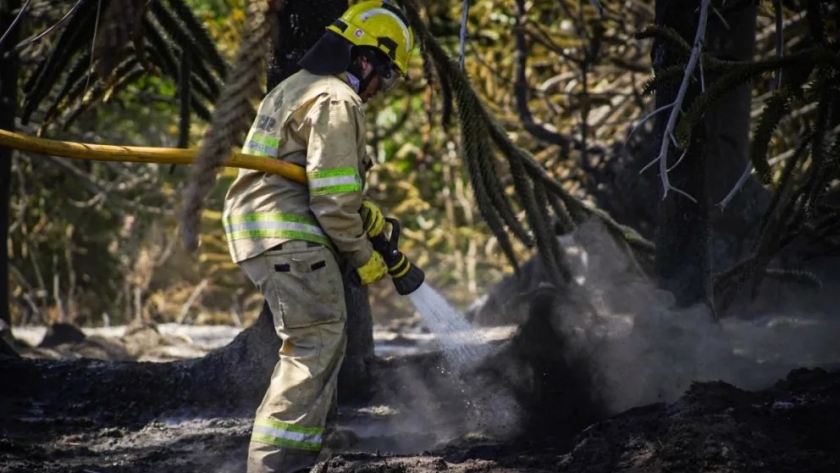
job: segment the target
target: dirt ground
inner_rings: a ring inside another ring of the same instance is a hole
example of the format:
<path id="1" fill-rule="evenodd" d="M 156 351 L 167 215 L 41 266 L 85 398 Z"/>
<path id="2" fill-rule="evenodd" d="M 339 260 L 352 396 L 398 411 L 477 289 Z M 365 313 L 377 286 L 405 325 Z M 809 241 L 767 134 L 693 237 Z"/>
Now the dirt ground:
<path id="1" fill-rule="evenodd" d="M 590 421 L 594 407 L 579 395 L 581 383 L 566 372 L 551 372 L 539 404 L 518 404 L 528 415 L 511 415 L 516 395 L 476 373 L 464 379 L 452 375 L 439 353 L 425 349 L 381 356 L 374 367 L 378 394 L 367 404 L 341 406 L 338 424 L 354 433 L 354 441 L 331 445 L 313 471 L 346 472 L 595 472 L 840 472 L 840 371 L 797 369 L 765 390 L 746 391 L 722 382 L 695 383 L 676 401 L 651 404 Z M 56 353 L 69 347 L 30 352 L 29 359 L 0 358 L 0 472 L 56 473 L 243 472 L 253 412 L 240 407 L 202 406 L 181 403 L 176 399 L 160 399 L 139 370 L 135 378 L 123 376 L 118 392 L 106 386 L 114 368 L 98 359 L 57 359 Z M 48 381 L 53 371 L 71 370 L 71 385 L 56 386 L 54 391 L 35 395 L 21 387 Z M 379 345 L 399 343 L 405 349 L 423 345 L 422 337 L 380 337 Z M 135 350 L 142 345 L 135 339 L 120 345 L 138 358 L 150 352 Z M 527 338 L 529 352 L 542 353 L 548 351 L 536 337 Z M 522 339 L 498 344 L 500 355 Z M 136 369 L 136 361 L 125 361 L 121 368 Z M 541 360 L 555 366 L 559 362 L 546 358 Z M 537 325 L 531 331 L 546 332 Z M 514 372 L 525 369 L 513 364 Z M 80 350 L 90 345 L 75 345 Z"/>
<path id="2" fill-rule="evenodd" d="M 416 422 L 418 415 L 407 406 L 346 407 L 341 410 L 340 423 L 353 429 L 361 439 L 346 452 L 339 452 L 312 471 L 351 472 L 426 472 L 439 471 L 538 472 L 549 471 L 574 472 L 697 472 L 704 471 L 727 472 L 840 472 L 840 374 L 816 370 L 795 371 L 767 391 L 746 392 L 724 383 L 695 384 L 678 402 L 639 407 L 596 423 L 579 433 L 571 442 L 551 438 L 498 442 L 466 435 L 444 420 Z M 58 399 L 54 404 L 23 399 L 5 400 L 0 406 L 3 435 L 0 441 L 0 472 L 76 472 L 80 473 L 201 472 L 243 472 L 251 418 L 247 412 L 197 411 L 185 407 L 153 413 L 135 405 L 109 406 L 107 399 L 82 411 Z M 431 418 L 435 407 L 428 406 Z M 440 435 L 448 430 L 453 436 Z"/>

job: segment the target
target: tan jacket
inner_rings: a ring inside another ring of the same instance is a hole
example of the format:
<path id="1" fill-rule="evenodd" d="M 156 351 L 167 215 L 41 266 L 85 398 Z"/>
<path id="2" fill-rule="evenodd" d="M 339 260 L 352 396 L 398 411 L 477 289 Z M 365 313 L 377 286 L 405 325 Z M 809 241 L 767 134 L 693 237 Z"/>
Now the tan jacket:
<path id="1" fill-rule="evenodd" d="M 361 100 L 345 76 L 318 76 L 302 70 L 282 82 L 263 99 L 242 150 L 246 153 L 280 159 L 306 168 L 308 184 L 300 184 L 281 176 L 241 168 L 226 195 L 222 216 L 231 257 L 237 263 L 256 256 L 273 247 L 289 240 L 305 240 L 328 245 L 357 268 L 367 263 L 373 250 L 365 234 L 359 212 L 366 173 L 372 164 L 365 151 L 365 118 Z"/>

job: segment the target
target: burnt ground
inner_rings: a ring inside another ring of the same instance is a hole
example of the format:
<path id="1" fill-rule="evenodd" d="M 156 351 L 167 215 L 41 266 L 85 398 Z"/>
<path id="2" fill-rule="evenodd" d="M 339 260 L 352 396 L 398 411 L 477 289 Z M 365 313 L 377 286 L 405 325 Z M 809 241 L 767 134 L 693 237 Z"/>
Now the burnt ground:
<path id="1" fill-rule="evenodd" d="M 317 471 L 346 472 L 516 471 L 525 472 L 559 471 L 564 472 L 706 472 L 840 472 L 840 374 L 817 369 L 797 369 L 765 391 L 748 392 L 722 382 L 696 383 L 677 401 L 638 407 L 590 425 L 572 437 L 525 438 L 502 442 L 461 436 L 453 422 L 435 418 L 435 412 L 447 409 L 446 401 L 426 405 L 424 412 L 411 412 L 410 399 L 403 405 L 342 408 L 340 423 L 354 429 L 361 438 L 348 452 L 339 452 L 319 466 Z M 0 471 L 5 472 L 228 472 L 243 471 L 251 418 L 249 412 L 233 410 L 192 409 L 188 406 L 173 406 L 160 410 L 137 404 L 122 405 L 104 398 L 81 404 L 57 395 L 52 400 L 4 399 L 0 407 L 3 435 L 0 441 Z M 400 384 L 398 371 L 407 368 L 392 366 L 392 382 Z M 422 361 L 434 364 L 427 356 Z"/>
<path id="2" fill-rule="evenodd" d="M 570 446 L 535 440 L 505 444 L 455 445 L 421 455 L 385 456 L 370 454 L 340 455 L 326 462 L 327 470 L 334 472 L 419 472 L 440 471 L 541 472 L 546 471 L 603 473 L 610 472 L 835 472 L 840 470 L 840 373 L 803 369 L 792 372 L 769 389 L 758 392 L 743 391 L 725 383 L 696 383 L 677 402 L 656 404 L 635 408 L 592 425 L 578 434 Z"/>
<path id="3" fill-rule="evenodd" d="M 175 396 L 160 396 L 148 375 L 156 368 L 153 363 L 121 362 L 114 363 L 91 359 L 71 360 L 17 360 L 0 357 L 0 472 L 158 472 L 167 471 L 226 472 L 243 471 L 254 406 L 198 405 Z M 340 407 L 338 424 L 353 431 L 352 451 L 405 453 L 430 449 L 467 434 L 466 429 L 482 421 L 457 393 L 465 386 L 452 383 L 436 354 L 422 354 L 379 362 L 376 367 L 378 394 L 366 405 Z"/>
<path id="4" fill-rule="evenodd" d="M 495 344 L 496 352 L 482 366 L 456 376 L 440 353 L 404 355 L 377 360 L 374 369 L 376 395 L 363 405 L 345 405 L 340 408 L 338 423 L 355 434 L 331 443 L 322 462 L 312 471 L 347 472 L 545 472 L 840 472 L 840 371 L 817 368 L 792 370 L 782 379 L 751 392 L 723 382 L 693 383 L 677 400 L 639 406 L 611 416 L 605 411 L 587 373 L 586 362 L 569 356 L 543 317 L 531 317 L 514 338 Z M 161 363 L 131 361 L 16 359 L 0 356 L 0 472 L 50 473 L 243 472 L 254 406 L 189 401 L 172 391 L 173 379 L 158 379 Z"/>

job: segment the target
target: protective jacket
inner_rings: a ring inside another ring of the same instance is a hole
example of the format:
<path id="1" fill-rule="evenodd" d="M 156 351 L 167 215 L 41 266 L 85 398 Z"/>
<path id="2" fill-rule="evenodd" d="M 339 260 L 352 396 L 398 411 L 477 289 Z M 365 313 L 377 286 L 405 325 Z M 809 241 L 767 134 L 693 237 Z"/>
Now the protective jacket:
<path id="1" fill-rule="evenodd" d="M 355 267 L 362 267 L 371 257 L 372 247 L 364 232 L 359 212 L 366 173 L 373 163 L 365 151 L 365 119 L 362 102 L 345 74 L 322 76 L 302 70 L 285 80 L 264 98 L 243 147 L 242 152 L 286 161 L 306 168 L 308 184 L 301 184 L 284 177 L 242 168 L 226 194 L 223 215 L 223 221 L 231 257 L 237 264 L 290 240 L 304 240 L 319 243 L 331 248 Z"/>

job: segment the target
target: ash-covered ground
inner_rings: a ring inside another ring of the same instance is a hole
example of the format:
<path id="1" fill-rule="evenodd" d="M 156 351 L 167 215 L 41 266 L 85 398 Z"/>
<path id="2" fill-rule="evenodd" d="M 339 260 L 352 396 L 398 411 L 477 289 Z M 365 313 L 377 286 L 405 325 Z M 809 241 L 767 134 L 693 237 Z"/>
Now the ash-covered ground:
<path id="1" fill-rule="evenodd" d="M 600 415 L 587 400 L 568 396 L 577 389 L 561 382 L 579 381 L 565 372 L 550 373 L 560 392 L 548 393 L 541 406 L 524 406 L 520 424 L 506 432 L 495 416 L 503 413 L 471 409 L 470 400 L 482 398 L 475 387 L 446 376 L 445 361 L 432 353 L 394 357 L 379 363 L 376 381 L 381 390 L 368 405 L 342 406 L 338 422 L 359 437 L 353 442 L 334 446 L 315 471 L 348 472 L 423 472 L 439 471 L 540 472 L 691 471 L 742 472 L 840 472 L 840 373 L 819 369 L 797 369 L 767 388 L 751 392 L 723 382 L 696 383 L 675 400 L 642 405 L 614 415 Z M 0 395 L 0 472 L 72 472 L 83 473 L 198 472 L 225 473 L 243 471 L 253 413 L 239 409 L 208 409 L 187 405 L 154 406 L 112 398 L 78 399 L 61 397 L 62 386 L 56 386 L 57 393 L 46 400 Z M 0 361 L 1 383 L 28 383 L 29 361 Z M 78 374 L 78 383 L 97 383 L 96 361 Z M 126 389 L 154 391 L 154 386 L 129 384 Z M 580 413 L 593 412 L 591 425 Z"/>

